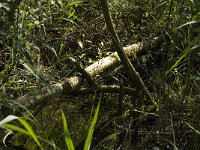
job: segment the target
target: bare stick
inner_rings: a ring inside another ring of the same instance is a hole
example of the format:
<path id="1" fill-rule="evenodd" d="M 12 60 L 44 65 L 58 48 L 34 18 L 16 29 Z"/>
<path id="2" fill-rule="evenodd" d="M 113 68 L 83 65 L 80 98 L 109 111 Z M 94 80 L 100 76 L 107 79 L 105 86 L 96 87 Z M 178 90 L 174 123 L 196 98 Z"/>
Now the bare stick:
<path id="1" fill-rule="evenodd" d="M 153 105 L 157 106 L 150 94 L 148 90 L 143 81 L 134 67 L 131 63 L 123 49 L 123 48 L 117 35 L 112 22 L 110 13 L 109 12 L 108 3 L 107 5 L 107 0 L 101 0 L 102 8 L 104 16 L 104 17 L 108 30 L 110 33 L 113 40 L 113 42 L 117 48 L 116 50 L 124 67 L 127 72 L 132 83 L 135 83 L 139 91 L 141 91 L 141 94 L 145 94 L 147 98 L 149 98 L 152 104 L 155 104 Z"/>
<path id="2" fill-rule="evenodd" d="M 96 87 L 97 87 L 97 85 L 93 79 L 92 79 L 91 75 L 88 75 L 90 74 L 86 72 L 78 63 L 74 58 L 70 57 L 69 56 L 70 61 L 74 64 L 77 69 L 83 76 L 87 81 L 89 85 L 89 86 Z"/>

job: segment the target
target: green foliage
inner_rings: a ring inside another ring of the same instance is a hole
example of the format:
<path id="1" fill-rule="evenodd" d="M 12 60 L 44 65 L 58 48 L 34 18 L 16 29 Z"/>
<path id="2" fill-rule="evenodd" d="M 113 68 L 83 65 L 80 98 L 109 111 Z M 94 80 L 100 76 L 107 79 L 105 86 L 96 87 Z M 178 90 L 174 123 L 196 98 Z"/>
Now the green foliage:
<path id="1" fill-rule="evenodd" d="M 98 117 L 100 104 L 100 100 L 99 100 L 95 113 L 93 120 L 92 119 L 91 124 L 89 128 L 87 137 L 85 142 L 84 149 L 85 150 L 89 150 L 90 149 L 91 141 L 92 143 L 92 138 L 95 127 Z"/>
<path id="2" fill-rule="evenodd" d="M 40 148 L 41 150 L 42 148 L 42 146 L 38 139 L 39 138 L 43 140 L 44 142 L 48 143 L 48 144 L 53 146 L 52 143 L 47 140 L 44 139 L 36 135 L 30 125 L 23 119 L 13 115 L 10 115 L 0 121 L 0 127 L 3 128 L 4 128 L 10 131 L 16 131 L 20 133 L 24 134 L 31 137 Z M 99 100 L 95 113 L 95 114 L 92 121 L 90 126 L 88 132 L 84 147 L 84 150 L 88 150 L 90 149 L 90 145 L 92 141 L 92 137 L 97 120 L 99 112 L 100 102 Z M 68 150 L 73 150 L 75 149 L 71 138 L 70 135 L 67 123 L 66 118 L 63 111 L 61 113 L 62 117 L 64 133 L 65 137 L 65 140 Z M 12 121 L 17 119 L 25 128 L 25 129 L 22 128 L 17 125 L 10 124 L 8 123 Z"/>
<path id="3" fill-rule="evenodd" d="M 23 119 L 17 117 L 12 115 L 7 116 L 5 119 L 4 118 L 1 122 L 0 120 L 0 127 L 6 128 L 10 130 L 19 132 L 27 135 L 33 138 L 33 139 L 37 145 L 41 148 L 41 145 L 36 135 L 29 124 Z M 15 125 L 9 124 L 7 123 L 13 120 L 14 120 L 16 119 L 26 128 L 24 129 L 20 127 Z"/>
<path id="4" fill-rule="evenodd" d="M 1 0 L 0 5 L 0 108 L 0 119 L 5 118 L 5 114 L 16 114 L 23 117 L 39 121 L 28 126 L 25 122 L 16 122 L 7 126 L 28 136 L 17 134 L 13 137 L 13 144 L 22 144 L 29 149 L 40 144 L 45 149 L 65 149 L 67 142 L 75 147 L 81 143 L 85 144 L 86 149 L 94 147 L 92 140 L 99 140 L 101 144 L 97 142 L 96 149 L 124 149 L 131 148 L 133 142 L 134 149 L 199 149 L 199 136 L 200 126 L 198 121 L 200 117 L 199 109 L 200 53 L 200 26 L 200 5 L 198 0 L 181 1 L 177 0 L 108 0 L 113 21 L 117 33 L 123 46 L 145 41 L 161 35 L 167 35 L 166 39 L 154 50 L 143 56 L 134 56 L 130 58 L 134 66 L 141 76 L 150 92 L 157 102 L 159 107 L 159 112 L 145 112 L 143 107 L 139 107 L 141 99 L 137 96 L 132 96 L 120 93 L 114 94 L 102 94 L 101 107 L 101 112 L 99 112 L 99 103 L 92 121 L 88 132 L 87 125 L 90 109 L 95 104 L 91 99 L 91 95 L 62 97 L 52 100 L 40 111 L 39 107 L 34 107 L 34 110 L 28 110 L 14 101 L 29 92 L 50 84 L 60 82 L 65 78 L 74 74 L 74 67 L 68 60 L 69 56 L 74 58 L 84 67 L 89 65 L 95 61 L 104 57 L 116 50 L 105 27 L 99 0 L 90 1 L 70 0 L 66 1 L 60 0 Z M 123 80 L 123 86 L 130 87 L 130 82 L 123 70 L 116 73 L 115 71 L 100 74 L 93 79 L 99 84 L 116 85 Z M 92 138 L 98 113 L 98 119 L 99 137 Z M 118 99 L 123 102 L 123 115 L 115 117 L 119 108 Z M 60 113 L 61 108 L 68 115 L 67 122 L 63 112 L 61 120 Z M 14 116 L 7 119 L 6 123 L 18 119 Z M 34 118 L 30 112 L 39 110 L 38 114 Z M 68 137 L 69 133 L 68 128 L 69 126 L 71 139 Z M 36 135 L 35 133 L 42 135 L 42 137 Z"/>
<path id="5" fill-rule="evenodd" d="M 72 141 L 70 135 L 67 123 L 66 118 L 63 111 L 62 110 L 62 114 L 63 126 L 65 137 L 66 144 L 68 148 L 68 150 L 74 150 L 74 146 Z"/>
<path id="6" fill-rule="evenodd" d="M 91 141 L 92 143 L 92 138 L 95 127 L 97 120 L 99 112 L 100 102 L 99 100 L 95 113 L 95 114 L 92 121 L 91 122 L 88 132 L 87 137 L 85 141 L 84 148 L 84 150 L 88 150 L 90 149 Z M 63 111 L 62 112 L 63 127 L 64 129 L 65 139 L 67 146 L 69 150 L 74 150 L 74 146 L 72 141 L 70 135 L 67 123 L 66 118 Z"/>

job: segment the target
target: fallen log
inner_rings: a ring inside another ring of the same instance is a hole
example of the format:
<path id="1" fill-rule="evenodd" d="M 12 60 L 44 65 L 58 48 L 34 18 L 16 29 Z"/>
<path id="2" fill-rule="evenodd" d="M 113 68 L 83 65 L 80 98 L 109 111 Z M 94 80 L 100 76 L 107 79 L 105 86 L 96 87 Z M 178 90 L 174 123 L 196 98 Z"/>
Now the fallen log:
<path id="1" fill-rule="evenodd" d="M 25 107 L 30 109 L 34 107 L 36 105 L 41 103 L 42 101 L 51 99 L 53 98 L 62 96 L 64 94 L 68 94 L 79 87 L 83 82 L 83 78 L 84 77 L 76 75 L 78 76 L 74 76 L 67 78 L 66 77 L 62 83 L 58 83 L 51 85 L 45 87 L 28 93 L 25 95 L 15 100 L 15 101 L 21 105 L 25 106 Z M 117 52 L 115 52 L 111 54 L 111 55 L 101 59 L 93 64 L 84 69 L 91 77 L 95 77 L 97 75 L 107 71 L 112 68 L 116 67 L 120 64 L 120 60 L 118 56 Z M 149 41 L 131 45 L 129 46 L 123 47 L 124 50 L 129 57 L 135 55 L 140 56 L 145 54 L 152 50 L 156 49 L 162 44 L 165 39 L 165 37 L 164 36 L 160 36 Z"/>

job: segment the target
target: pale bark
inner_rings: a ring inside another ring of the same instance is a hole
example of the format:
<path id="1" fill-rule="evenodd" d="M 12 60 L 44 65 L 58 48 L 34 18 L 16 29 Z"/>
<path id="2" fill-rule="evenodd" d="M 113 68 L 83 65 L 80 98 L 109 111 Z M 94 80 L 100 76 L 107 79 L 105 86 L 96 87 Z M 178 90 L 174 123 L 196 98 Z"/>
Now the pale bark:
<path id="1" fill-rule="evenodd" d="M 83 82 L 83 78 L 80 76 L 71 76 L 73 77 L 66 78 L 62 83 L 58 83 L 51 85 L 48 86 L 38 90 L 30 92 L 23 96 L 15 100 L 20 104 L 28 108 L 30 108 L 35 105 L 41 103 L 42 101 L 52 99 L 63 95 L 64 94 L 68 94 L 75 89 L 77 89 Z M 117 54 L 117 52 L 114 52 L 114 53 L 107 57 L 103 58 L 91 65 L 86 68 L 85 67 L 85 71 L 92 77 L 96 77 L 95 76 L 112 68 L 116 67 L 120 64 L 120 60 Z M 144 54 L 148 51 L 154 49 L 159 46 L 162 42 L 163 41 L 163 37 L 158 37 L 160 38 L 155 38 L 150 42 L 134 44 L 123 48 L 127 55 L 128 56 L 139 55 Z"/>

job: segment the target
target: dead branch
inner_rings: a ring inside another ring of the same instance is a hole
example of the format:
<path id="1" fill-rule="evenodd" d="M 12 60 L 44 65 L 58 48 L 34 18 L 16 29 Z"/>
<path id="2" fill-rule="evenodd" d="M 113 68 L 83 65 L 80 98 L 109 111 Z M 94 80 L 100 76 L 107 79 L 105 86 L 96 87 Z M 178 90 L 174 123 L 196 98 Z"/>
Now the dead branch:
<path id="1" fill-rule="evenodd" d="M 104 17 L 108 31 L 109 31 L 113 40 L 113 42 L 117 49 L 116 49 L 122 63 L 129 77 L 132 84 L 136 83 L 135 84 L 137 88 L 139 92 L 140 91 L 142 96 L 144 95 L 149 99 L 146 99 L 150 101 L 147 101 L 152 103 L 156 108 L 157 106 L 157 105 L 154 100 L 150 94 L 150 93 L 143 81 L 139 74 L 136 70 L 134 66 L 133 66 L 126 53 L 125 53 L 118 36 L 113 25 L 113 24 L 109 10 L 107 0 L 101 0 L 102 9 L 103 11 Z"/>
<path id="2" fill-rule="evenodd" d="M 93 87 L 97 87 L 97 85 L 90 75 L 79 65 L 81 64 L 77 64 L 79 63 L 74 59 L 75 58 L 69 57 L 70 61 L 74 64 L 77 69 L 83 76 L 87 81 L 89 86 Z"/>
<path id="3" fill-rule="evenodd" d="M 59 97 L 64 94 L 68 94 L 75 89 L 77 89 L 83 82 L 83 78 L 80 76 L 73 76 L 68 78 L 67 79 L 66 77 L 62 83 L 58 83 L 39 89 L 35 91 L 32 91 L 21 97 L 15 100 L 18 102 L 18 103 L 28 108 L 30 108 L 40 103 L 44 100 L 47 100 Z M 111 54 L 111 55 L 101 59 L 93 64 L 84 69 L 86 70 L 85 71 L 92 77 L 107 71 L 112 68 L 119 66 L 120 62 L 117 52 L 115 52 Z M 155 38 L 150 41 L 140 43 L 131 45 L 123 48 L 127 55 L 127 56 L 140 55 L 146 54 L 149 51 L 154 50 L 160 45 L 161 45 L 164 40 L 164 39 L 165 38 L 162 36 Z"/>
<path id="4" fill-rule="evenodd" d="M 137 94 L 136 89 L 131 88 L 123 86 L 124 87 L 120 87 L 119 85 L 101 85 L 101 86 L 90 88 L 83 88 L 72 91 L 70 94 L 75 95 L 84 95 L 88 94 L 103 93 L 119 93 L 122 89 L 125 95 L 126 94 L 136 96 Z"/>

